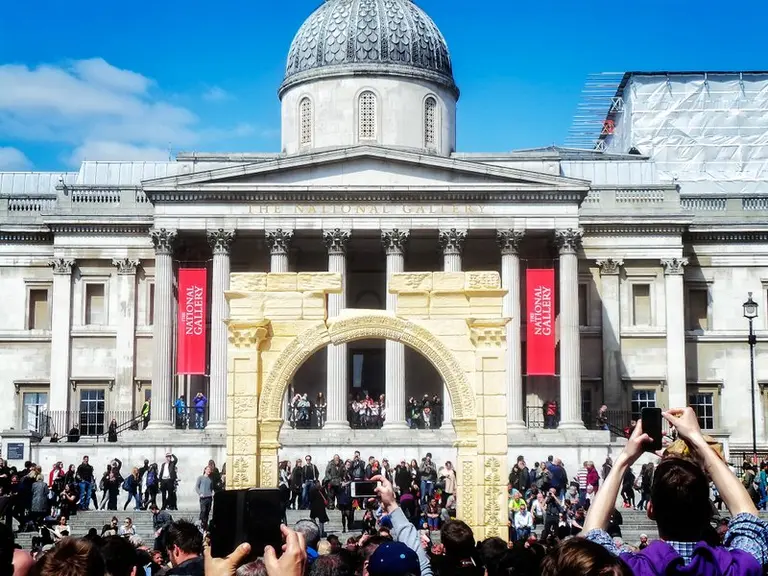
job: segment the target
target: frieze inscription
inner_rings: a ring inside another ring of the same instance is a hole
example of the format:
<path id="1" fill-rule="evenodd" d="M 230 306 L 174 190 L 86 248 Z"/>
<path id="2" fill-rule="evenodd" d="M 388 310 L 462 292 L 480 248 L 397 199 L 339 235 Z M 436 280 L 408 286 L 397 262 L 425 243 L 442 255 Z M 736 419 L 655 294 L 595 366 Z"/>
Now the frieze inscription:
<path id="1" fill-rule="evenodd" d="M 482 215 L 491 212 L 490 207 L 477 204 L 386 204 L 363 203 L 359 204 L 263 204 L 250 206 L 248 211 L 252 214 L 265 215 L 293 215 L 297 216 L 306 215 L 314 216 L 319 215 L 373 216 L 392 215 L 453 215 L 457 216 Z"/>

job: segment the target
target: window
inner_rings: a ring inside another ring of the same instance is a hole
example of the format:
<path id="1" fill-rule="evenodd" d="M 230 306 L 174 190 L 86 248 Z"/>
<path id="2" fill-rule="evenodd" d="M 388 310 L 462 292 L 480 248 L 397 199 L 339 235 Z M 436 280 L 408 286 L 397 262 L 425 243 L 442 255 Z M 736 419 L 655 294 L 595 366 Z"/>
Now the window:
<path id="1" fill-rule="evenodd" d="M 631 418 L 634 420 L 639 420 L 641 416 L 642 408 L 651 408 L 656 407 L 657 403 L 656 390 L 638 389 L 640 390 L 633 390 L 631 400 Z"/>
<path id="2" fill-rule="evenodd" d="M 582 419 L 587 424 L 592 421 L 594 408 L 593 397 L 593 389 L 591 385 L 586 385 L 582 384 L 581 395 Z"/>
<path id="3" fill-rule="evenodd" d="M 310 145 L 312 142 L 313 120 L 312 115 L 312 104 L 309 98 L 304 97 L 300 103 L 300 141 L 301 145 Z"/>
<path id="4" fill-rule="evenodd" d="M 651 326 L 651 311 L 650 284 L 632 284 L 631 288 L 632 292 L 632 324 L 635 326 Z"/>
<path id="5" fill-rule="evenodd" d="M 715 429 L 715 394 L 712 392 L 697 391 L 688 395 L 688 405 L 693 409 L 697 416 L 701 428 L 711 430 Z"/>
<path id="6" fill-rule="evenodd" d="M 47 288 L 31 288 L 28 292 L 27 326 L 29 330 L 50 330 L 49 292 Z"/>
<path id="7" fill-rule="evenodd" d="M 579 323 L 581 327 L 589 326 L 588 285 L 584 283 L 580 283 L 578 287 Z"/>
<path id="8" fill-rule="evenodd" d="M 709 329 L 709 290 L 704 286 L 703 288 L 691 288 L 688 292 L 688 305 L 687 330 L 704 331 Z"/>
<path id="9" fill-rule="evenodd" d="M 434 97 L 430 96 L 425 100 L 424 107 L 424 148 L 431 149 L 436 147 L 437 140 L 436 127 L 437 103 Z"/>
<path id="10" fill-rule="evenodd" d="M 103 434 L 105 430 L 105 389 L 84 389 L 80 391 L 80 411 L 79 418 L 81 435 L 86 436 L 93 436 Z"/>
<path id="11" fill-rule="evenodd" d="M 87 283 L 85 286 L 85 315 L 84 324 L 89 325 L 106 325 L 105 293 L 105 285 L 101 283 Z"/>
<path id="12" fill-rule="evenodd" d="M 45 422 L 48 398 L 47 392 L 24 392 L 22 399 L 22 421 L 21 426 L 23 430 L 45 433 Z"/>
<path id="13" fill-rule="evenodd" d="M 154 307 L 155 303 L 154 301 L 155 291 L 155 287 L 154 283 L 149 283 L 147 293 L 148 293 L 147 310 L 147 325 L 151 327 L 154 323 Z"/>
<path id="14" fill-rule="evenodd" d="M 370 91 L 365 91 L 359 95 L 359 139 L 375 139 L 377 126 L 376 109 L 376 97 L 374 93 Z"/>

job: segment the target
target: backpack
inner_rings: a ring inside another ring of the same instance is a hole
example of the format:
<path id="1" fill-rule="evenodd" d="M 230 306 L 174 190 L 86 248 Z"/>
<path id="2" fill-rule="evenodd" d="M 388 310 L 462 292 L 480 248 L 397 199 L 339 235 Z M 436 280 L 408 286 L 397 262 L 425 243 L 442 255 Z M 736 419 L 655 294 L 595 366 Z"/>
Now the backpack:
<path id="1" fill-rule="evenodd" d="M 129 492 L 132 490 L 133 486 L 132 476 L 129 476 L 124 479 L 122 486 L 122 489 Z"/>
<path id="2" fill-rule="evenodd" d="M 154 471 L 150 470 L 147 473 L 147 477 L 146 484 L 147 486 L 151 486 L 155 485 L 156 481 L 156 474 Z"/>

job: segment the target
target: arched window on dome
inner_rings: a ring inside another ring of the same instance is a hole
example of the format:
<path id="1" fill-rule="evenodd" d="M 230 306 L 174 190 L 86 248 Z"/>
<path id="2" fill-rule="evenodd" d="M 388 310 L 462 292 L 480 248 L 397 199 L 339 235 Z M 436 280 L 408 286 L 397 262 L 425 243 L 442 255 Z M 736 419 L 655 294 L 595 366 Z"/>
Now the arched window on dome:
<path id="1" fill-rule="evenodd" d="M 301 146 L 308 146 L 312 144 L 313 122 L 313 116 L 312 104 L 309 98 L 306 97 L 301 100 L 299 108 L 300 112 L 300 142 Z"/>
<path id="2" fill-rule="evenodd" d="M 364 91 L 359 95 L 358 110 L 358 136 L 360 140 L 373 140 L 377 138 L 377 113 L 376 95 L 370 91 Z"/>
<path id="3" fill-rule="evenodd" d="M 424 147 L 428 149 L 435 149 L 437 146 L 437 102 L 435 98 L 429 95 L 424 102 Z"/>

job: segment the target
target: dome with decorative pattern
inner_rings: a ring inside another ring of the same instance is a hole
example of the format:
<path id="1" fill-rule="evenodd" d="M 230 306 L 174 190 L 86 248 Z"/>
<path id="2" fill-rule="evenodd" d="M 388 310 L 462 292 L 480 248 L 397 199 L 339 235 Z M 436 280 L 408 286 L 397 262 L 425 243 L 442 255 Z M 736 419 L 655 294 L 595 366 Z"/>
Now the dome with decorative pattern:
<path id="1" fill-rule="evenodd" d="M 285 77 L 280 92 L 295 84 L 321 77 L 367 73 L 421 77 L 441 84 L 457 92 L 453 77 L 451 61 L 446 41 L 432 19 L 411 0 L 327 0 L 305 21 L 294 38 L 289 51 Z"/>

